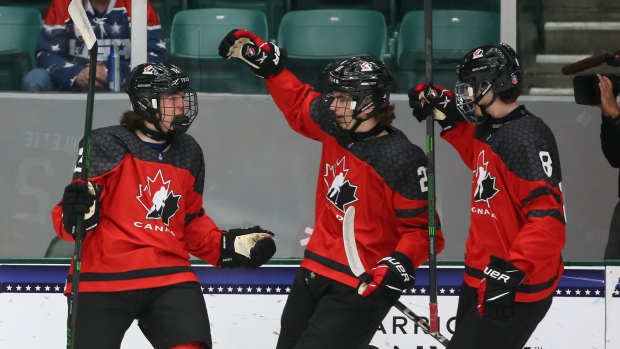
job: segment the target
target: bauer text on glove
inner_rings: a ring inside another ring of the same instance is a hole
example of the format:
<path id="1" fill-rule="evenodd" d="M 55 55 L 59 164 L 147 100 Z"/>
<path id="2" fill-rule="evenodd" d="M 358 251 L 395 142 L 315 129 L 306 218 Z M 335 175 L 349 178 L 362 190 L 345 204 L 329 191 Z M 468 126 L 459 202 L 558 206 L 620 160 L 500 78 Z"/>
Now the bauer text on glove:
<path id="1" fill-rule="evenodd" d="M 525 273 L 508 261 L 495 256 L 490 256 L 490 262 L 484 271 L 485 277 L 481 282 L 478 291 L 478 312 L 482 315 L 498 322 L 512 318 L 514 314 L 514 305 L 516 293 L 516 289 L 525 278 Z"/>
<path id="2" fill-rule="evenodd" d="M 368 284 L 366 288 L 363 284 L 359 287 L 358 291 L 362 296 L 366 297 L 370 295 L 381 287 L 388 290 L 390 294 L 395 296 L 393 300 L 396 301 L 402 293 L 404 289 L 413 287 L 415 283 L 415 270 L 410 259 L 400 252 L 394 251 L 387 257 L 380 260 L 375 267 L 368 272 L 369 276 L 373 279 Z"/>

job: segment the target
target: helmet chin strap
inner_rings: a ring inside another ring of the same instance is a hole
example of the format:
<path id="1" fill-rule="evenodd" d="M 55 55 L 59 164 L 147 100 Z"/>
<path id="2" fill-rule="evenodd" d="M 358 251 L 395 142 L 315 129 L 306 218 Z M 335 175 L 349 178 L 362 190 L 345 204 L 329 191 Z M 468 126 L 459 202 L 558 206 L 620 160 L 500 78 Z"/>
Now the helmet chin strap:
<path id="1" fill-rule="evenodd" d="M 162 132 L 161 129 L 157 123 L 155 126 L 158 130 L 153 130 L 149 128 L 145 125 L 141 127 L 140 131 L 145 135 L 155 141 L 164 141 L 170 138 L 170 135 L 166 132 Z"/>
<path id="2" fill-rule="evenodd" d="M 483 94 L 478 95 L 474 101 L 474 104 L 480 107 L 482 115 L 483 116 L 484 116 L 488 115 L 486 111 L 486 109 L 492 105 L 495 101 L 497 97 L 497 95 L 494 91 L 490 102 L 486 104 L 480 104 L 481 99 L 484 98 L 489 91 L 491 91 L 492 84 L 491 84 L 486 88 L 486 92 Z"/>
<path id="3" fill-rule="evenodd" d="M 369 119 L 359 119 L 357 116 L 361 113 L 356 111 L 352 116 L 352 121 L 354 120 L 356 121 L 353 126 L 349 129 L 347 131 L 351 133 L 354 133 L 361 124 L 363 122 Z"/>
<path id="4" fill-rule="evenodd" d="M 155 116 L 160 114 L 155 111 L 155 115 L 149 113 L 149 117 L 146 121 L 153 125 L 157 130 L 153 130 L 144 125 L 139 130 L 145 135 L 155 141 L 164 141 L 170 138 L 169 132 L 165 132 L 161 127 L 160 117 Z M 157 122 L 151 122 L 156 121 Z"/>
<path id="5" fill-rule="evenodd" d="M 354 142 L 358 142 L 373 138 L 377 136 L 385 130 L 385 128 L 382 124 L 378 123 L 374 126 L 374 127 L 367 131 L 363 132 L 354 132 L 350 133 L 351 137 L 352 138 Z M 371 118 L 369 118 L 364 120 L 364 121 L 369 119 Z"/>

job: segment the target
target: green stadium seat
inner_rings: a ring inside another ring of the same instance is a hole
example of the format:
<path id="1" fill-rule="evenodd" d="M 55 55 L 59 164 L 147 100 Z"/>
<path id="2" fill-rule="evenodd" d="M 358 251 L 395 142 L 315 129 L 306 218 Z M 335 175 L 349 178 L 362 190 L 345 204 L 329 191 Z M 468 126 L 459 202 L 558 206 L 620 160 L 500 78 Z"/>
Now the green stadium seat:
<path id="1" fill-rule="evenodd" d="M 301 10 L 324 9 L 352 9 L 375 10 L 381 12 L 386 20 L 388 30 L 388 34 L 392 32 L 396 23 L 396 0 L 291 0 L 291 9 L 296 11 Z"/>
<path id="2" fill-rule="evenodd" d="M 242 28 L 253 32 L 262 37 L 268 37 L 267 21 L 265 16 L 262 12 L 254 10 L 213 8 L 211 9 L 194 9 L 177 12 L 172 24 L 171 37 L 170 61 L 180 67 L 190 78 L 190 84 L 196 91 L 209 92 L 255 94 L 260 93 L 267 93 L 264 81 L 252 74 L 251 69 L 237 60 L 223 60 L 218 53 L 218 46 L 222 39 L 233 29 Z"/>
<path id="3" fill-rule="evenodd" d="M 45 258 L 69 258 L 73 257 L 75 243 L 70 242 L 62 240 L 57 236 L 52 238 L 44 255 Z"/>
<path id="4" fill-rule="evenodd" d="M 451 0 L 432 0 L 432 10 L 461 10 L 482 11 L 500 13 L 500 4 L 501 0 L 479 0 L 473 1 Z M 413 11 L 422 11 L 424 8 L 424 1 L 418 0 L 400 0 L 397 11 L 402 17 L 407 13 Z M 401 16 L 398 20 L 402 20 Z"/>
<path id="5" fill-rule="evenodd" d="M 37 9 L 41 14 L 44 17 L 51 3 L 51 0 L 0 0 L 0 6 L 13 6 L 33 8 Z"/>
<path id="6" fill-rule="evenodd" d="M 290 71 L 297 75 L 302 82 L 313 85 L 317 91 L 322 91 L 326 86 L 326 80 L 322 70 L 329 62 L 358 55 L 367 55 L 382 59 L 386 49 L 387 33 L 385 19 L 380 12 L 372 10 L 323 9 L 319 10 L 292 11 L 285 14 L 281 23 L 277 42 L 279 46 L 287 50 L 289 56 L 287 67 Z"/>
<path id="7" fill-rule="evenodd" d="M 151 4 L 152 4 L 159 17 L 162 29 L 163 36 L 166 42 L 169 43 L 170 33 L 172 22 L 176 13 L 182 10 L 188 9 L 187 0 L 151 0 Z"/>
<path id="8" fill-rule="evenodd" d="M 42 25 L 42 18 L 41 14 L 37 9 L 22 7 L 6 6 L 8 7 L 0 7 L 0 33 L 2 33 L 0 40 L 0 90 L 21 90 L 21 86 L 23 77 L 28 71 L 35 67 L 35 51 L 38 38 Z"/>
<path id="9" fill-rule="evenodd" d="M 291 0 L 189 0 L 189 7 L 193 9 L 204 8 L 224 8 L 247 9 L 257 10 L 263 12 L 267 18 L 268 26 L 268 30 L 270 37 L 265 39 L 273 40 L 277 37 L 277 33 L 280 22 L 284 14 L 287 10 L 287 2 Z"/>
<path id="10" fill-rule="evenodd" d="M 432 6 L 433 10 L 471 10 L 493 12 L 500 13 L 500 4 L 501 0 L 481 0 L 473 1 L 451 0 L 432 0 Z M 400 10 L 407 12 L 419 10 L 423 10 L 424 6 L 424 1 L 416 0 L 400 0 Z"/>
<path id="11" fill-rule="evenodd" d="M 456 73 L 456 67 L 466 53 L 478 46 L 494 42 L 500 42 L 500 22 L 499 13 L 483 11 L 457 10 L 433 10 L 433 72 L 435 84 L 449 88 L 453 88 L 457 80 Z M 397 86 L 396 92 L 405 93 L 410 87 L 425 79 L 424 16 L 424 11 L 413 11 L 406 14 L 401 23 L 396 46 Z"/>

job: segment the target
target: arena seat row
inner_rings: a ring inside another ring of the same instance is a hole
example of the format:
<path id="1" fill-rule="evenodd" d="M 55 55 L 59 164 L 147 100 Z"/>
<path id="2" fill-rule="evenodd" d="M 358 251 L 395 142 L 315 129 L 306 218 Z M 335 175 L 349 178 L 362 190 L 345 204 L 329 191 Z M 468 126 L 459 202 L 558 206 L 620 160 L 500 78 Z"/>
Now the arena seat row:
<path id="1" fill-rule="evenodd" d="M 302 81 L 312 84 L 320 91 L 325 87 L 325 79 L 322 70 L 329 62 L 354 55 L 369 55 L 383 60 L 393 69 L 396 79 L 394 92 L 405 93 L 413 84 L 424 79 L 424 22 L 422 10 L 414 10 L 406 13 L 396 26 L 394 32 L 389 30 L 384 14 L 380 11 L 361 9 L 330 9 L 290 11 L 285 13 L 279 23 L 277 37 L 271 36 L 269 21 L 263 10 L 231 8 L 203 8 L 177 11 L 170 27 L 169 58 L 189 73 L 196 91 L 235 93 L 267 93 L 264 84 L 239 62 L 222 60 L 217 53 L 218 42 L 233 28 L 245 28 L 271 40 L 287 50 L 290 58 L 288 66 Z M 462 56 L 474 46 L 499 41 L 499 13 L 494 11 L 484 11 L 439 9 L 433 11 L 434 69 L 435 83 L 453 87 L 456 77 L 454 68 Z M 0 27 L 6 35 L 0 41 L 0 90 L 19 90 L 22 76 L 34 66 L 34 50 L 41 25 L 41 15 L 37 9 L 10 6 L 0 8 Z"/>
<path id="2" fill-rule="evenodd" d="M 260 11 L 265 14 L 268 26 L 268 38 L 291 51 L 295 51 L 291 45 L 295 44 L 285 40 L 286 46 L 280 39 L 280 32 L 285 15 L 290 12 L 312 10 L 336 10 L 340 9 L 355 10 L 370 10 L 380 12 L 384 17 L 387 35 L 386 48 L 383 58 L 392 63 L 397 57 L 396 49 L 405 47 L 397 42 L 405 14 L 414 11 L 423 11 L 424 1 L 420 0 L 150 0 L 158 11 L 166 37 L 171 31 L 172 23 L 177 12 L 183 10 L 216 8 L 247 9 Z M 476 32 L 473 36 L 479 35 L 482 31 L 480 27 L 486 25 L 493 28 L 483 36 L 492 37 L 492 40 L 477 40 L 472 46 L 482 42 L 499 41 L 499 24 L 500 0 L 463 1 L 459 0 L 433 0 L 433 11 L 450 11 L 461 10 L 490 14 L 480 16 L 481 26 L 468 21 L 468 23 L 479 28 L 471 28 Z M 316 70 L 323 66 L 324 61 L 320 59 L 303 62 L 302 68 L 308 69 L 297 69 L 297 61 L 291 61 L 291 69 L 307 79 L 313 76 L 312 70 Z M 403 81 L 402 85 L 406 85 L 408 81 L 417 79 L 417 69 L 406 69 L 399 76 Z M 437 76 L 453 76 L 453 68 L 445 73 L 439 69 Z M 454 31 L 459 39 L 466 35 L 460 28 Z M 357 43 L 359 38 L 364 38 L 363 33 L 352 34 Z M 328 37 L 323 45 L 330 46 L 331 41 Z M 313 51 L 318 53 L 320 49 L 313 46 Z M 406 48 L 401 55 L 406 58 Z M 472 43 L 468 39 L 464 44 Z M 424 26 L 421 21 L 418 26 Z M 395 64 L 392 68 L 399 68 Z M 319 31 L 317 28 L 310 31 Z M 404 58 L 399 61 L 404 63 Z M 310 82 L 317 80 L 306 80 Z"/>
<path id="3" fill-rule="evenodd" d="M 418 0 L 151 0 L 160 17 L 165 34 L 169 34 L 171 25 L 175 15 L 179 10 L 210 8 L 254 9 L 263 12 L 267 17 L 270 39 L 275 40 L 278 36 L 278 32 L 281 21 L 285 13 L 292 11 L 322 9 L 350 9 L 373 10 L 381 12 L 385 16 L 388 32 L 394 32 L 406 12 L 423 10 L 423 0 Z M 433 0 L 433 9 L 440 10 L 468 10 L 494 12 L 499 13 L 500 7 L 500 0 L 484 0 L 472 1 L 450 0 Z M 39 2 L 44 0 L 20 0 L 22 1 Z M 19 1 L 17 0 L 0 0 L 1 1 Z"/>
<path id="4" fill-rule="evenodd" d="M 42 27 L 42 17 L 40 11 L 34 8 L 6 6 L 0 6 L 0 33 L 2 33 L 0 40 L 0 91 L 20 90 L 23 76 L 31 69 L 34 68 L 35 62 L 34 53 L 39 33 Z"/>
<path id="5" fill-rule="evenodd" d="M 398 30 L 390 38 L 383 13 L 373 10 L 323 9 L 319 10 L 304 10 L 288 12 L 283 16 L 275 43 L 287 50 L 289 58 L 287 68 L 297 75 L 302 82 L 312 84 L 319 92 L 326 87 L 323 68 L 332 61 L 356 55 L 369 55 L 383 60 L 394 70 L 396 82 L 394 92 L 405 93 L 414 84 L 424 79 L 425 60 L 424 41 L 424 15 L 422 10 L 408 12 L 399 24 Z M 170 60 L 182 66 L 192 78 L 196 89 L 203 92 L 266 93 L 264 84 L 238 61 L 222 61 L 217 52 L 219 42 L 231 29 L 242 28 L 255 32 L 262 37 L 270 37 L 266 18 L 260 11 L 237 9 L 200 9 L 179 11 L 174 19 L 171 31 Z M 455 69 L 464 54 L 476 46 L 499 41 L 499 14 L 495 12 L 464 10 L 434 10 L 433 15 L 433 61 L 434 81 L 440 85 L 453 86 L 456 81 Z"/>

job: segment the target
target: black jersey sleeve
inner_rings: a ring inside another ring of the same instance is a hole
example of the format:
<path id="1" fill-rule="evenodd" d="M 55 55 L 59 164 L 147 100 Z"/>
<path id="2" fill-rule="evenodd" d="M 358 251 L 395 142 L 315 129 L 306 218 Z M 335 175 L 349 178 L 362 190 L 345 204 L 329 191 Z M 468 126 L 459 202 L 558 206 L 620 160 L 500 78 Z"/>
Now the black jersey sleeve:
<path id="1" fill-rule="evenodd" d="M 620 124 L 616 123 L 613 118 L 606 116 L 602 116 L 601 131 L 600 137 L 602 150 L 605 157 L 609 163 L 613 168 L 620 168 Z"/>
<path id="2" fill-rule="evenodd" d="M 83 138 L 79 144 L 78 157 L 73 175 L 73 179 L 79 179 L 85 164 L 86 151 L 90 150 L 90 154 L 88 168 L 88 177 L 98 177 L 110 171 L 120 164 L 127 152 L 126 147 L 122 141 L 112 133 L 109 132 L 105 128 L 92 131 L 90 149 Z"/>

